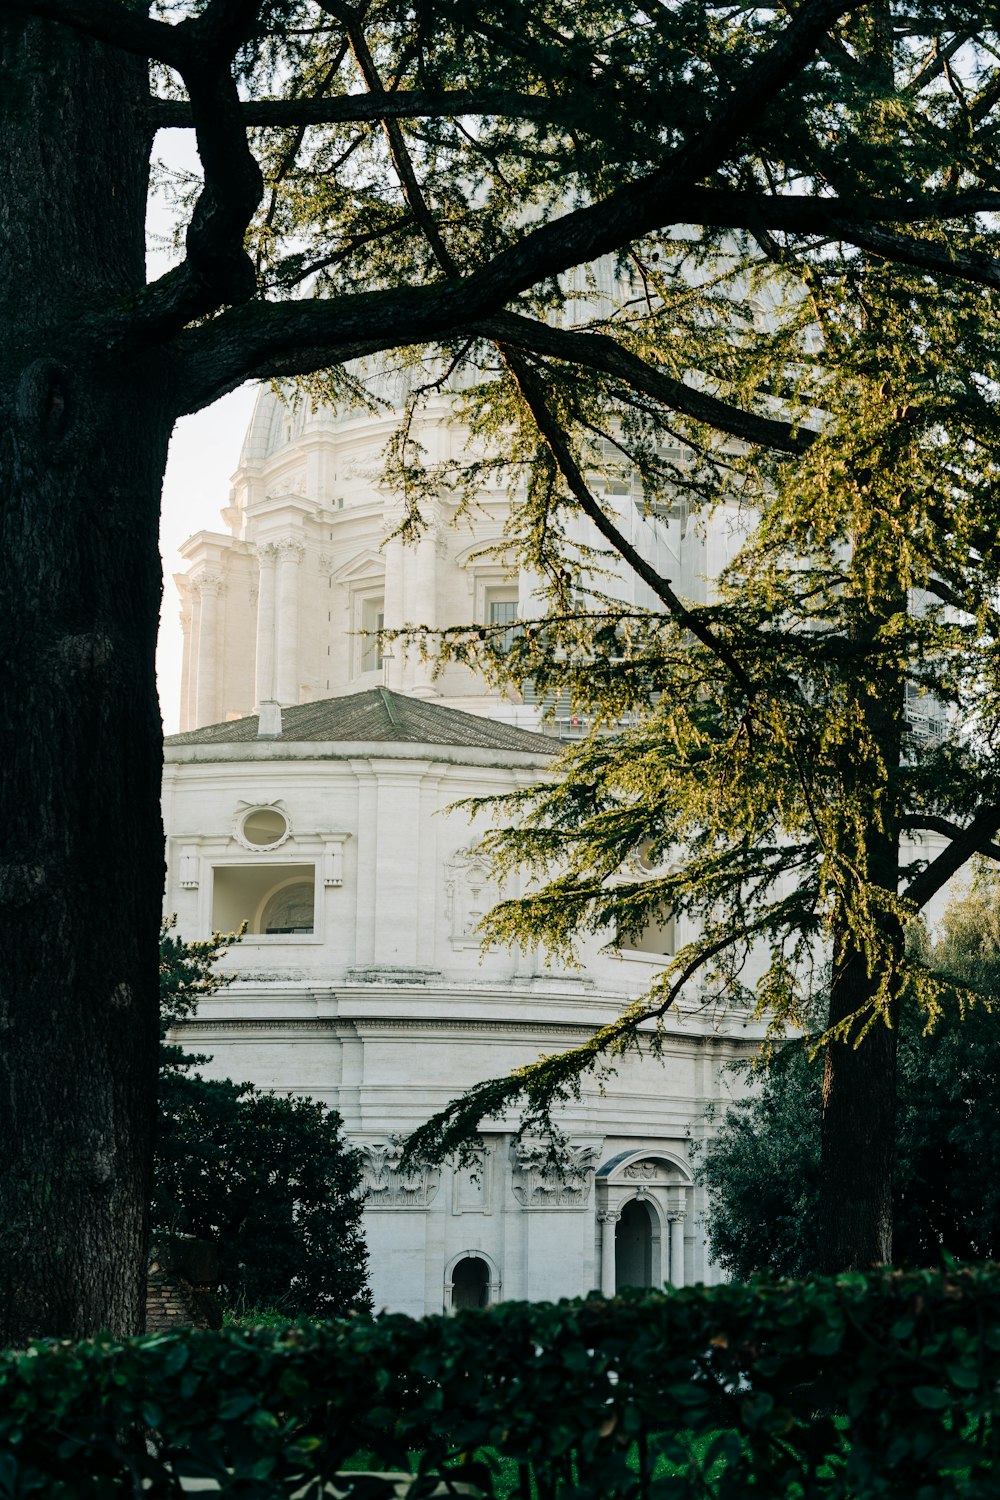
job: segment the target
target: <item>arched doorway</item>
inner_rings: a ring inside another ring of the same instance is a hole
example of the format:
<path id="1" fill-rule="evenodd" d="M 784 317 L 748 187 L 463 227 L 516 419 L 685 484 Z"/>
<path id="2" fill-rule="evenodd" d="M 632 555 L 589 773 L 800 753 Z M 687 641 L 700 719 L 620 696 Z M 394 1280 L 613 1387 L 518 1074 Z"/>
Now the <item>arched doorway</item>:
<path id="1" fill-rule="evenodd" d="M 651 1287 L 655 1285 L 654 1264 L 658 1268 L 658 1254 L 653 1253 L 658 1247 L 658 1225 L 650 1204 L 637 1198 L 624 1203 L 615 1231 L 615 1290 L 620 1291 L 626 1287 Z"/>
<path id="2" fill-rule="evenodd" d="M 476 1309 L 485 1307 L 489 1304 L 490 1282 L 490 1269 L 486 1261 L 477 1256 L 467 1256 L 457 1261 L 452 1274 L 452 1295 L 451 1304 L 454 1309 Z"/>

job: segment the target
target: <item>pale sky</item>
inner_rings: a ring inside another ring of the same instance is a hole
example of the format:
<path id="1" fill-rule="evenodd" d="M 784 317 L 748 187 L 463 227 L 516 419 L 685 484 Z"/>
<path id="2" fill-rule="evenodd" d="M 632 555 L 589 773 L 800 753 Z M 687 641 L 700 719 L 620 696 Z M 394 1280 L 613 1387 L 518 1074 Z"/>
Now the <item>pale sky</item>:
<path id="1" fill-rule="evenodd" d="M 192 534 L 202 529 L 224 531 L 219 511 L 227 504 L 231 476 L 237 465 L 242 442 L 252 411 L 257 387 L 245 386 L 207 409 L 179 421 L 172 438 L 163 489 L 160 536 L 160 548 L 164 566 L 164 590 L 157 658 L 159 693 L 165 734 L 179 730 L 182 639 L 179 621 L 179 599 L 172 575 L 184 567 L 177 548 Z M 177 215 L 168 200 L 170 190 L 162 187 L 151 194 L 147 218 L 148 246 L 147 267 L 150 278 L 163 274 L 178 258 L 163 242 L 171 231 Z M 199 165 L 191 131 L 169 130 L 157 134 L 154 155 L 174 171 L 198 171 Z"/>
<path id="2" fill-rule="evenodd" d="M 164 567 L 164 591 L 157 658 L 159 693 L 165 734 L 179 730 L 180 686 L 182 639 L 179 618 L 179 599 L 172 575 L 185 567 L 177 549 L 193 533 L 203 529 L 225 531 L 219 512 L 227 503 L 231 476 L 237 465 L 242 442 L 252 411 L 257 387 L 247 385 L 199 413 L 181 419 L 173 432 L 163 489 L 160 546 Z"/>

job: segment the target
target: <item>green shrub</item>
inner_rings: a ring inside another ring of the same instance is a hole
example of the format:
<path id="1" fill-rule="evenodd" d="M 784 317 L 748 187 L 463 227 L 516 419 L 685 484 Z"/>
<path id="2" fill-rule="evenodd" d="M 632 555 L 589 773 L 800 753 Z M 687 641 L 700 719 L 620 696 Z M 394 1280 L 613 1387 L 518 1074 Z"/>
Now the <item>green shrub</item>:
<path id="1" fill-rule="evenodd" d="M 230 1308 L 271 1308 L 277 1321 L 300 1317 L 339 1317 L 371 1306 L 363 1230 L 360 1155 L 344 1137 L 340 1113 L 311 1098 L 261 1092 L 248 1083 L 207 1079 L 192 1070 L 210 1058 L 188 1052 L 170 1038 L 174 1029 L 196 1015 L 199 1001 L 235 977 L 218 974 L 216 966 L 238 934 L 189 943 L 173 934 L 170 919 L 160 927 L 160 1033 L 159 1108 L 151 1212 L 154 1235 L 192 1234 L 217 1246 L 219 1290 Z"/>
<path id="2" fill-rule="evenodd" d="M 306 1325 L 150 1336 L 127 1343 L 39 1344 L 26 1354 L 0 1356 L 0 1497 L 99 1500 L 139 1495 L 146 1480 L 156 1495 L 179 1495 L 177 1475 L 216 1477 L 225 1493 L 261 1500 L 297 1491 L 318 1498 L 322 1482 L 364 1449 L 375 1468 L 405 1468 L 414 1451 L 427 1475 L 455 1463 L 489 1489 L 491 1472 L 477 1460 L 493 1454 L 507 1494 L 515 1471 L 518 1495 L 583 1500 L 670 1500 L 690 1496 L 778 1496 L 982 1500 L 997 1493 L 996 1417 L 1000 1396 L 1000 1267 L 990 1266 L 950 1272 L 876 1273 L 797 1283 L 760 1282 L 579 1303 L 517 1304 L 419 1321 L 396 1315 Z M 364 1494 L 375 1499 L 378 1482 L 368 1477 Z"/>

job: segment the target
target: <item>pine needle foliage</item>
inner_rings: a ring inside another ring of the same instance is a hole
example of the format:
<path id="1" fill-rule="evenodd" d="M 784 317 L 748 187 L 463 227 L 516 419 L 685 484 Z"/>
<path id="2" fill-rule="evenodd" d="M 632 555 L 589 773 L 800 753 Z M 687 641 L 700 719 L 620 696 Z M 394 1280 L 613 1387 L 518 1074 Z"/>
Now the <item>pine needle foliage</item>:
<path id="1" fill-rule="evenodd" d="M 976 849 L 989 852 L 1000 818 L 997 760 L 997 291 L 950 273 L 949 263 L 991 245 L 990 222 L 921 224 L 913 237 L 912 264 L 900 263 L 878 239 L 844 240 L 836 223 L 814 233 L 708 225 L 662 233 L 533 292 L 522 314 L 589 344 L 590 364 L 573 362 L 568 342 L 519 330 L 519 312 L 494 321 L 490 341 L 456 343 L 411 395 L 409 417 L 444 378 L 471 438 L 467 458 L 429 467 L 402 425 L 387 476 L 409 496 L 412 525 L 443 494 L 462 516 L 487 484 L 506 487 L 513 503 L 496 555 L 538 577 L 539 612 L 516 632 L 485 626 L 405 634 L 443 667 L 460 662 L 517 691 L 526 682 L 589 718 L 592 734 L 567 751 L 545 786 L 508 797 L 486 846 L 500 873 L 526 873 L 528 893 L 498 906 L 483 923 L 484 941 L 543 946 L 566 962 L 580 933 L 601 934 L 613 948 L 667 912 L 691 918 L 700 936 L 669 960 L 643 1000 L 577 1050 L 476 1087 L 413 1137 L 414 1152 L 437 1159 L 471 1141 L 480 1122 L 524 1101 L 531 1126 L 554 1127 L 551 1112 L 587 1072 L 632 1046 L 657 1046 L 657 1026 L 682 990 L 751 1007 L 778 1031 L 802 1024 L 817 963 L 832 954 L 835 974 L 821 1047 L 850 1068 L 873 1029 L 893 1031 L 904 982 L 933 1014 L 939 990 L 904 954 L 904 928 Z M 747 141 L 728 188 L 871 199 L 887 193 L 961 195 L 994 180 L 992 150 L 952 152 L 955 101 L 974 98 L 986 59 L 973 41 L 923 90 L 929 33 L 910 33 L 885 8 L 847 21 L 838 44 L 853 58 L 848 78 L 826 59 Z M 729 527 L 727 565 L 701 598 L 680 598 L 669 579 L 671 528 Z M 680 9 L 662 26 L 690 25 L 720 77 L 737 64 L 757 16 Z M 680 128 L 669 111 L 712 89 L 688 53 L 674 99 L 653 106 L 657 130 Z M 608 180 L 583 149 L 573 163 L 589 193 Z M 743 980 L 752 953 L 768 956 L 752 987 Z M 891 1100 L 893 1063 L 887 1059 L 878 1088 Z M 637 391 L 639 365 L 658 374 Z M 668 381 L 696 395 L 669 399 Z"/>
<path id="2" fill-rule="evenodd" d="M 537 579 L 535 617 L 519 624 L 401 632 L 440 665 L 464 664 L 517 693 L 525 683 L 592 722 L 593 735 L 567 753 L 550 783 L 503 806 L 505 829 L 488 842 L 498 869 L 527 872 L 528 893 L 491 913 L 483 937 L 571 953 L 576 934 L 601 933 L 612 946 L 668 911 L 691 919 L 700 936 L 667 964 L 646 997 L 579 1051 L 477 1089 L 417 1135 L 413 1150 L 439 1157 L 522 1096 L 539 1124 L 584 1071 L 655 1030 L 681 989 L 756 1007 L 779 1028 L 799 1022 L 822 954 L 834 963 L 825 1037 L 824 1190 L 842 1200 L 851 1156 L 873 1161 L 871 1188 L 853 1194 L 875 1237 L 828 1250 L 831 1267 L 885 1257 L 896 1013 L 907 976 L 932 1012 L 938 992 L 905 958 L 905 926 L 973 852 L 989 853 L 1000 819 L 996 762 L 997 209 L 995 16 L 969 4 L 811 1 L 797 8 L 691 1 L 639 10 L 608 0 L 419 0 L 402 10 L 385 0 L 358 10 L 334 0 L 278 0 L 256 9 L 239 80 L 248 99 L 280 90 L 286 103 L 252 138 L 266 190 L 246 234 L 264 303 L 312 293 L 269 348 L 267 375 L 308 375 L 310 398 L 402 401 L 405 414 L 386 461 L 404 538 L 509 495 L 511 519 L 495 541 L 497 559 Z M 709 526 L 729 528 L 724 569 L 711 585 L 677 591 L 676 542 Z M 441 464 L 420 450 L 418 417 L 451 409 L 465 436 Z M 354 367 L 369 396 L 321 368 L 380 353 L 378 368 Z M 330 361 L 294 331 L 302 325 L 339 341 Z M 765 952 L 764 975 L 748 986 L 749 955 Z"/>

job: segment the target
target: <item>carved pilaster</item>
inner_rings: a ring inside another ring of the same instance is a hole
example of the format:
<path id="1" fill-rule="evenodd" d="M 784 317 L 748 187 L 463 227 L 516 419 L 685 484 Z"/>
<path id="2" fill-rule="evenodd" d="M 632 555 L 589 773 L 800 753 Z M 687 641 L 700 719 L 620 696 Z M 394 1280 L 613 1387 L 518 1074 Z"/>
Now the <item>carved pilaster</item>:
<path id="1" fill-rule="evenodd" d="M 616 1208 L 607 1208 L 597 1213 L 601 1228 L 601 1246 L 600 1289 L 603 1296 L 614 1297 L 616 1289 L 615 1239 L 615 1228 L 620 1218 L 620 1210 Z"/>
<path id="2" fill-rule="evenodd" d="M 299 566 L 305 551 L 304 544 L 296 538 L 283 538 L 277 542 L 276 601 L 275 697 L 284 707 L 298 703 Z"/>

